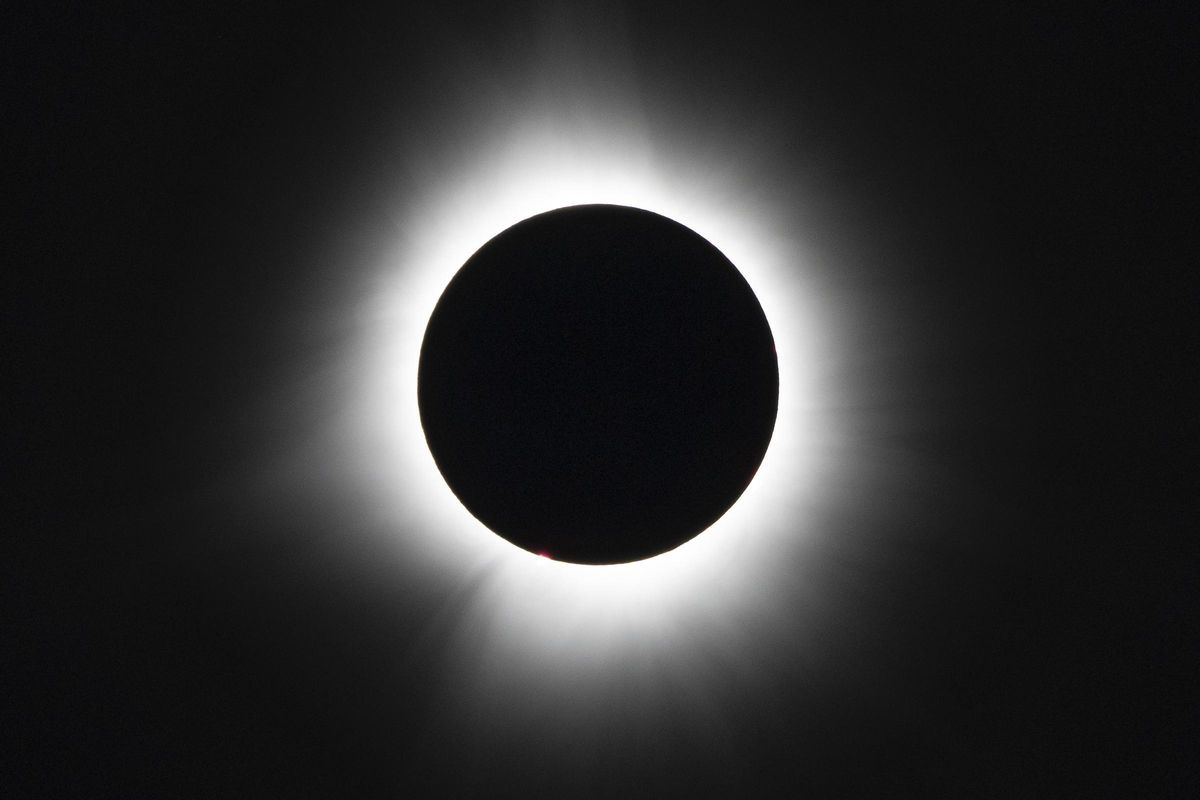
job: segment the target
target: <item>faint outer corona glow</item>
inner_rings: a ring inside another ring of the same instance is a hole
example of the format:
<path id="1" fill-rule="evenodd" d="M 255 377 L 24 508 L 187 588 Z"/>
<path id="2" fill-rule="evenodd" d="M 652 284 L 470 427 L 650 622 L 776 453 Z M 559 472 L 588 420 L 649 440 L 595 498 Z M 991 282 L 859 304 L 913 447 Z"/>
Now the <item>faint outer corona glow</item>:
<path id="1" fill-rule="evenodd" d="M 804 295 L 805 267 L 796 235 L 754 190 L 759 177 L 725 164 L 718 175 L 706 169 L 705 156 L 679 147 L 657 147 L 635 125 L 560 123 L 550 115 L 531 117 L 458 150 L 427 183 L 406 189 L 395 249 L 378 269 L 361 324 L 363 332 L 355 374 L 360 376 L 350 418 L 382 526 L 393 527 L 408 567 L 454 586 L 471 585 L 474 598 L 464 623 L 499 648 L 536 653 L 540 663 L 615 655 L 630 647 L 664 647 L 703 618 L 708 626 L 729 624 L 751 606 L 768 603 L 774 585 L 805 536 L 804 521 L 813 483 L 814 437 L 830 435 L 815 418 L 817 383 L 812 365 L 826 363 L 818 315 Z M 760 469 L 740 500 L 710 528 L 677 549 L 645 561 L 600 567 L 561 563 L 525 552 L 482 526 L 459 502 L 441 476 L 425 442 L 417 405 L 418 356 L 427 322 L 446 284 L 476 249 L 516 222 L 559 207 L 598 203 L 631 206 L 659 213 L 701 234 L 733 262 L 758 297 L 775 337 L 779 369 L 779 408 L 774 435 Z"/>

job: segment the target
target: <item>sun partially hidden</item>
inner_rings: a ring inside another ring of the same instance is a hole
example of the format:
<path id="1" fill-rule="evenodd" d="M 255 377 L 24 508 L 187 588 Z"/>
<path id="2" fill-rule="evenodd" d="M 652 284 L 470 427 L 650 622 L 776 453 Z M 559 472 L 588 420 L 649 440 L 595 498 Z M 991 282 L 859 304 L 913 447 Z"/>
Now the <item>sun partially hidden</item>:
<path id="1" fill-rule="evenodd" d="M 466 509 L 489 529 L 534 555 L 581 564 L 617 564 L 650 558 L 678 547 L 709 527 L 737 501 L 756 473 L 773 434 L 778 406 L 779 371 L 772 333 L 756 295 L 729 259 L 696 232 L 659 214 L 626 206 L 586 205 L 558 209 L 522 221 L 489 240 L 462 267 L 442 294 L 426 329 L 419 360 L 418 401 L 426 441 L 443 478 Z"/>

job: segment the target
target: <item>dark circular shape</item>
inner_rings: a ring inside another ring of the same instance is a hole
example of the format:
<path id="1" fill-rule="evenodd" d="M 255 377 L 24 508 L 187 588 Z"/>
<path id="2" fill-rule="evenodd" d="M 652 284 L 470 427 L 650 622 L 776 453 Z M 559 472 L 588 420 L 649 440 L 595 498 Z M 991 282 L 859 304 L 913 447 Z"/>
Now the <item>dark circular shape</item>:
<path id="1" fill-rule="evenodd" d="M 763 311 L 748 284 L 725 256 L 695 232 L 658 214 L 623 206 L 589 205 L 559 209 L 522 221 L 496 236 L 475 253 L 450 282 L 432 314 L 422 346 L 418 380 L 419 407 L 427 442 L 443 477 L 466 508 L 488 528 L 526 550 L 558 560 L 590 564 L 622 563 L 651 557 L 681 545 L 712 524 L 737 501 L 760 465 L 773 431 L 778 402 L 778 368 L 773 339 Z"/>

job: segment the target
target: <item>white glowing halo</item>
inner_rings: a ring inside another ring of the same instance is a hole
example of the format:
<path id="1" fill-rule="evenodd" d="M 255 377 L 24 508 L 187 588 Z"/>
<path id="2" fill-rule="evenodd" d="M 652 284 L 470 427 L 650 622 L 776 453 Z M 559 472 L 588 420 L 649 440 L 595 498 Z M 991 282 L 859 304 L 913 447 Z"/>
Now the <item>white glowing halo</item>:
<path id="1" fill-rule="evenodd" d="M 614 643 L 668 637 L 696 613 L 713 619 L 759 601 L 797 541 L 797 520 L 811 486 L 816 374 L 809 365 L 820 363 L 818 317 L 805 301 L 803 259 L 796 238 L 755 193 L 753 177 L 728 168 L 720 175 L 704 174 L 677 152 L 655 153 L 645 138 L 625 130 L 589 127 L 584 135 L 555 124 L 526 123 L 460 158 L 451 171 L 409 193 L 401 215 L 401 242 L 380 270 L 363 318 L 361 380 L 351 418 L 385 522 L 395 526 L 408 561 L 419 560 L 419 569 L 460 587 L 470 581 L 480 600 L 471 611 L 481 632 L 504 629 L 508 647 L 536 644 L 544 656 L 554 651 L 581 657 Z M 758 473 L 738 502 L 706 531 L 674 550 L 641 562 L 590 567 L 551 561 L 524 551 L 484 527 L 458 502 L 440 474 L 425 442 L 418 411 L 416 384 L 420 347 L 431 312 L 450 279 L 479 247 L 513 224 L 551 209 L 597 202 L 651 210 L 695 230 L 728 257 L 750 284 L 763 308 L 775 338 L 780 378 L 779 407 L 773 438 Z"/>

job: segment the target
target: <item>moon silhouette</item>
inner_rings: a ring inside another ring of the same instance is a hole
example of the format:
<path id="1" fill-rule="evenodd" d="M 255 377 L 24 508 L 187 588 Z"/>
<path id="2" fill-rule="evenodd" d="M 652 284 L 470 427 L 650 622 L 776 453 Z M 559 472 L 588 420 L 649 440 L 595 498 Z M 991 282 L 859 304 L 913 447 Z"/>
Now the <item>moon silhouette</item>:
<path id="1" fill-rule="evenodd" d="M 440 472 L 463 505 L 488 528 L 522 549 L 557 560 L 586 564 L 614 564 L 645 559 L 676 548 L 706 529 L 735 503 L 754 476 L 771 439 L 778 405 L 778 366 L 771 329 L 753 291 L 732 263 L 701 235 L 659 214 L 624 206 L 586 205 L 554 210 L 520 222 L 488 241 L 459 270 L 437 303 L 425 333 L 419 361 L 418 402 L 426 439 Z"/>

